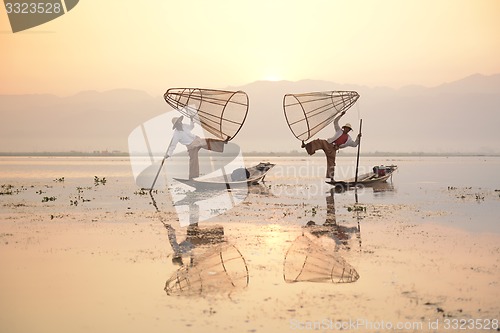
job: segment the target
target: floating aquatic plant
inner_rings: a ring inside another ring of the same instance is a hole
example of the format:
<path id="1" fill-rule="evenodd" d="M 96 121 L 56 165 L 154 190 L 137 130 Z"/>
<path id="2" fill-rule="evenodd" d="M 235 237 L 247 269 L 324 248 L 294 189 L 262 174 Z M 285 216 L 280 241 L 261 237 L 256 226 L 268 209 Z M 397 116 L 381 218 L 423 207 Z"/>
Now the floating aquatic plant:
<path id="1" fill-rule="evenodd" d="M 0 195 L 13 195 L 13 191 L 11 190 L 15 187 L 13 185 L 7 184 L 3 184 L 5 185 L 1 185 Z"/>
<path id="2" fill-rule="evenodd" d="M 94 176 L 94 185 L 97 186 L 101 184 L 101 185 L 105 185 L 107 181 L 105 177 L 101 178 L 100 178 L 96 176 Z"/>
<path id="3" fill-rule="evenodd" d="M 85 190 L 92 190 L 92 187 L 76 187 L 77 193 L 75 200 L 70 200 L 70 206 L 77 206 L 79 202 L 80 203 L 90 202 L 92 200 L 90 199 L 86 199 L 83 197 L 84 191 Z"/>
<path id="4" fill-rule="evenodd" d="M 348 212 L 352 212 L 350 211 L 357 212 L 366 212 L 366 206 L 362 206 L 362 205 L 355 204 L 355 205 L 347 207 Z"/>
<path id="5" fill-rule="evenodd" d="M 305 216 L 309 213 L 314 217 L 318 212 L 318 210 L 319 206 L 317 205 L 318 206 L 313 206 L 310 210 L 306 209 L 304 213 L 304 217 Z"/>

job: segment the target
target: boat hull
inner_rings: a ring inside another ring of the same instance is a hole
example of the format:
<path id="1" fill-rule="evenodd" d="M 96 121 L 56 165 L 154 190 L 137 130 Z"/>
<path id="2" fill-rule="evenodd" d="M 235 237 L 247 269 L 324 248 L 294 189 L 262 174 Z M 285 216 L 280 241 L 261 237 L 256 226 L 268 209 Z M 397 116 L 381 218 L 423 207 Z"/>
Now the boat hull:
<path id="1" fill-rule="evenodd" d="M 273 168 L 275 164 L 261 162 L 257 165 L 247 169 L 248 173 L 248 177 L 242 180 L 232 180 L 230 175 L 223 176 L 206 179 L 195 178 L 193 179 L 186 179 L 174 178 L 175 180 L 187 185 L 198 189 L 203 188 L 203 189 L 210 188 L 230 188 L 241 187 L 258 184 L 260 182 L 264 179 L 268 171 Z"/>
<path id="2" fill-rule="evenodd" d="M 366 173 L 358 176 L 357 183 L 355 177 L 344 181 L 336 181 L 334 182 L 328 181 L 325 182 L 333 186 L 353 187 L 358 185 L 367 186 L 371 186 L 385 182 L 390 178 L 395 170 L 397 170 L 397 166 L 392 165 L 385 168 L 385 175 L 380 175 L 374 172 Z"/>

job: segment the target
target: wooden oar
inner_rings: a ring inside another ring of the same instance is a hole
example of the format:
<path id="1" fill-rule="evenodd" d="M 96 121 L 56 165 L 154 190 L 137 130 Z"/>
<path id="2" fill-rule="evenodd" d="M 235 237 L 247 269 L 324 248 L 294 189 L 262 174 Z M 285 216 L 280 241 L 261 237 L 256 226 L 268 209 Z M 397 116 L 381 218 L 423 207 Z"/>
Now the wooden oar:
<path id="1" fill-rule="evenodd" d="M 355 186 L 357 185 L 358 179 L 358 174 L 359 160 L 360 150 L 361 140 L 361 136 L 359 139 L 357 155 L 356 169 L 355 174 Z M 359 134 L 361 134 L 362 128 L 362 119 L 360 119 Z"/>
<path id="2" fill-rule="evenodd" d="M 167 150 L 163 158 L 160 166 L 154 180 L 152 184 L 149 192 L 151 193 L 154 188 L 154 186 L 160 173 L 160 172 L 167 157 L 168 149 L 170 146 L 172 142 L 173 138 L 172 138 L 168 146 L 167 145 Z"/>

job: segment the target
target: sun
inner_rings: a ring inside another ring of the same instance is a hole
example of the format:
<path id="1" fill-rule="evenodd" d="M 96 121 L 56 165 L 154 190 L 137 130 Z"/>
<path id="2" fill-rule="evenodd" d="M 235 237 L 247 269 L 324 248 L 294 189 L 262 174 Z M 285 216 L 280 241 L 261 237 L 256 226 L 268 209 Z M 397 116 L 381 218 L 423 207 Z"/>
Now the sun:
<path id="1" fill-rule="evenodd" d="M 273 74 L 265 76 L 264 80 L 269 81 L 281 81 L 282 79 L 279 75 Z"/>

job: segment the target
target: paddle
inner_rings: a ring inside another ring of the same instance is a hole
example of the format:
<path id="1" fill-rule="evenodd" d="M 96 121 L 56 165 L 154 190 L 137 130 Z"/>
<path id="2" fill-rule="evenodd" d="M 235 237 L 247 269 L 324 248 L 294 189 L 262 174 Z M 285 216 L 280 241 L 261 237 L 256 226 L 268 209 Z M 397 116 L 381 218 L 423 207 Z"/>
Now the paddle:
<path id="1" fill-rule="evenodd" d="M 172 138 L 168 146 L 167 145 L 167 150 L 163 158 L 160 166 L 154 180 L 152 184 L 149 192 L 151 193 L 154 188 L 154 186 L 156 182 L 162 168 L 165 161 L 168 157 L 167 152 L 168 154 L 168 149 L 170 146 L 172 142 L 173 138 Z"/>
<path id="2" fill-rule="evenodd" d="M 361 140 L 361 136 L 359 139 L 357 155 L 356 167 L 355 176 L 355 186 L 357 185 L 358 179 L 358 174 L 359 160 L 360 150 Z M 362 119 L 360 119 L 359 134 L 361 134 L 362 128 Z"/>

